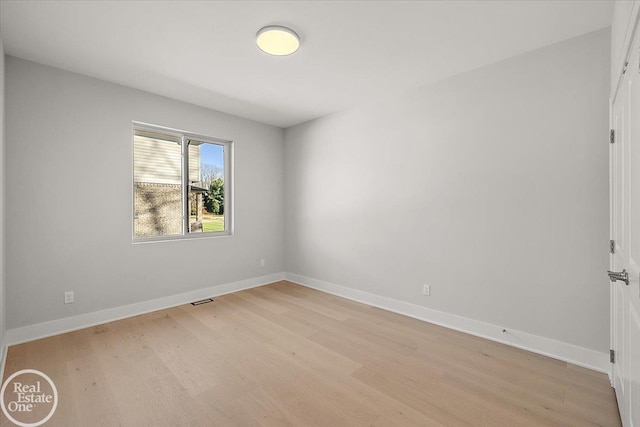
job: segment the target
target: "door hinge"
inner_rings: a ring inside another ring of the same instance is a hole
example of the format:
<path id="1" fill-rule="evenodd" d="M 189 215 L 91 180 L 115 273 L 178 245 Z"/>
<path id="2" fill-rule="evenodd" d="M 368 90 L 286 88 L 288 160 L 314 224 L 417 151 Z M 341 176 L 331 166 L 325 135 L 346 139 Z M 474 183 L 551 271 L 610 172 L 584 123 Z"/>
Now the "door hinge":
<path id="1" fill-rule="evenodd" d="M 613 254 L 615 253 L 615 240 L 610 240 L 610 244 L 609 249 L 610 253 Z"/>
<path id="2" fill-rule="evenodd" d="M 610 363 L 615 363 L 615 352 L 612 348 L 610 351 Z"/>
<path id="3" fill-rule="evenodd" d="M 612 145 L 615 141 L 615 131 L 616 130 L 612 129 L 610 131 L 610 142 Z"/>

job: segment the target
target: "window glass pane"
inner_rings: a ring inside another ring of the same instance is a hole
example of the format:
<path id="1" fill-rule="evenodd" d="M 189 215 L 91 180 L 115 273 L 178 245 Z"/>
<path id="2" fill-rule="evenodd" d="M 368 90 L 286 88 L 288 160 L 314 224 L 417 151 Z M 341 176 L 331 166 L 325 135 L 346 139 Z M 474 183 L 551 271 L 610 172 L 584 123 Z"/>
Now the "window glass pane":
<path id="1" fill-rule="evenodd" d="M 191 140 L 189 144 L 189 207 L 190 218 L 189 223 L 189 229 L 190 233 L 225 232 L 224 208 L 225 204 L 224 195 L 224 145 Z"/>
<path id="2" fill-rule="evenodd" d="M 177 235 L 181 235 L 183 231 L 182 200 L 182 169 L 181 138 L 171 135 L 166 135 L 161 133 L 136 130 L 134 134 L 134 237 L 143 237 Z"/>

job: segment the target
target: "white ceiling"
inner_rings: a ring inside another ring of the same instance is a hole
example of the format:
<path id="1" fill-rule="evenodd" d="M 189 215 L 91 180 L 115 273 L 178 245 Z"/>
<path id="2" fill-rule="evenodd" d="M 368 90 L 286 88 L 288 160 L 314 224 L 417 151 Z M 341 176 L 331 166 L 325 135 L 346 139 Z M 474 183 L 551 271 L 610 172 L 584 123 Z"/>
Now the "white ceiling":
<path id="1" fill-rule="evenodd" d="M 550 44 L 610 26 L 612 13 L 612 1 L 301 1 L 227 1 L 169 1 L 147 2 L 121 1 L 2 1 L 0 5 L 0 32 L 7 54 L 129 86 L 277 126 L 286 127 L 389 94 L 420 86 Z M 301 50 L 288 57 L 271 57 L 258 50 L 253 39 L 257 31 L 267 24 L 285 25 L 295 30 L 302 38 Z"/>

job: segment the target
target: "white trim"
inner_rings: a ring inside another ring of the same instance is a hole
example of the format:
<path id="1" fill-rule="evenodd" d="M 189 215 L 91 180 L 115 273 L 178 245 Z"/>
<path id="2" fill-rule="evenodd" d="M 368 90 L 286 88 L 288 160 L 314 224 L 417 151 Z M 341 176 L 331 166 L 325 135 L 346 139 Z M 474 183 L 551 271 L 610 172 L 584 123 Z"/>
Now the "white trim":
<path id="1" fill-rule="evenodd" d="M 4 370 L 8 346 L 31 341 L 109 322 L 180 305 L 205 298 L 219 296 L 284 280 L 288 280 L 297 284 L 431 323 L 561 360 L 601 372 L 609 373 L 609 365 L 608 354 L 520 331 L 510 329 L 506 335 L 502 333 L 502 327 L 386 297 L 291 273 L 276 273 L 269 275 L 253 278 L 192 291 L 185 293 L 79 315 L 75 316 L 7 330 L 0 349 L 0 375 L 4 376 Z"/>
<path id="2" fill-rule="evenodd" d="M 615 101 L 621 83 L 623 78 L 623 69 L 630 55 L 631 46 L 640 17 L 640 3 L 638 0 L 634 0 L 628 21 L 624 40 L 620 58 L 613 58 L 615 70 L 612 79 L 615 79 L 615 84 L 612 89 L 611 100 Z"/>
<path id="3" fill-rule="evenodd" d="M 210 287 L 170 296 L 102 310 L 98 311 L 7 330 L 3 344 L 3 364 L 4 360 L 5 349 L 9 346 L 76 330 L 109 322 L 147 313 L 180 305 L 207 298 L 219 296 L 276 282 L 284 279 L 284 272 L 268 275 Z"/>
<path id="4" fill-rule="evenodd" d="M 4 338 L 0 344 L 0 378 L 4 378 L 5 367 L 6 361 L 8 346 L 5 339 Z"/>
<path id="5" fill-rule="evenodd" d="M 386 297 L 291 273 L 285 273 L 285 279 L 300 285 L 383 309 L 417 319 L 487 339 L 547 356 L 604 373 L 609 373 L 610 367 L 608 354 L 524 332 L 511 329 L 505 334 L 502 327 L 488 323 L 448 313 Z"/>
<path id="6" fill-rule="evenodd" d="M 609 159 L 609 167 L 608 169 L 609 175 L 609 233 L 610 241 L 615 240 L 613 221 L 614 215 L 614 183 L 613 176 L 614 156 L 614 151 L 615 141 L 614 144 L 609 143 L 608 151 Z M 614 342 L 613 338 L 614 330 L 614 319 L 613 315 L 614 311 L 613 305 L 614 297 L 614 288 L 609 282 L 608 286 L 609 290 L 609 327 L 610 333 L 609 340 L 610 344 L 608 348 L 613 349 Z M 613 100 L 611 96 L 609 99 L 609 131 L 618 132 L 614 127 L 613 116 Z M 613 376 L 613 364 L 609 362 L 609 366 L 607 372 L 611 386 L 614 387 Z M 609 260 L 609 270 L 613 270 L 614 264 L 614 255 L 610 249 Z M 603 274 L 603 283 L 606 279 Z M 614 133 L 614 137 L 619 136 Z M 615 250 L 615 242 L 614 244 L 614 252 Z"/>

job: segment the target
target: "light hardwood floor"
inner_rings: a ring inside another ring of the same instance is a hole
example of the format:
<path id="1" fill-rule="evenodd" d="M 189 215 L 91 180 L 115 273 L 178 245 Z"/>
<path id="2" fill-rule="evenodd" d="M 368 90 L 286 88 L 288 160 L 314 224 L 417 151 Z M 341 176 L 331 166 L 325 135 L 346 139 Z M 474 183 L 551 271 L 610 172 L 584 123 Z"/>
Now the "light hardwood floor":
<path id="1" fill-rule="evenodd" d="M 216 298 L 214 302 L 195 307 L 186 305 L 11 347 L 8 352 L 4 378 L 21 369 L 32 368 L 48 373 L 57 386 L 60 398 L 58 409 L 47 426 L 332 426 L 620 426 L 614 394 L 605 375 L 589 370 L 285 282 L 277 283 Z M 3 416 L 2 426 L 11 425 Z"/>

